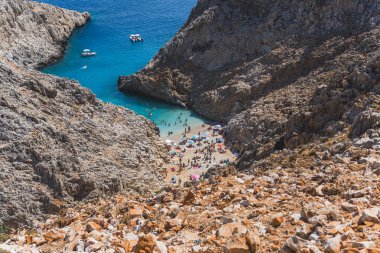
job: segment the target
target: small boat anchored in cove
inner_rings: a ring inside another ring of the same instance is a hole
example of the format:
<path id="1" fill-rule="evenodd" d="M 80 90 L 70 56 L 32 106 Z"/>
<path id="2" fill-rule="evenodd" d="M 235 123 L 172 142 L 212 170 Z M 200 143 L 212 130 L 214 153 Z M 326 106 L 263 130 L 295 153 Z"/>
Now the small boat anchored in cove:
<path id="1" fill-rule="evenodd" d="M 133 42 L 142 42 L 143 40 L 143 39 L 140 34 L 131 34 L 130 36 L 130 40 Z"/>
<path id="2" fill-rule="evenodd" d="M 81 54 L 82 57 L 88 57 L 95 56 L 96 54 L 96 52 L 93 52 L 89 49 L 84 49 L 82 53 Z"/>

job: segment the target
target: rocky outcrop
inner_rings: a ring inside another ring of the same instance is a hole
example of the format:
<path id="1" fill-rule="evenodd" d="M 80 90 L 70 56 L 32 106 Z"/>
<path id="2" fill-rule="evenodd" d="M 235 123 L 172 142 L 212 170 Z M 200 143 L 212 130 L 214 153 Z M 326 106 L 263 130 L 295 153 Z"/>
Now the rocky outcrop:
<path id="1" fill-rule="evenodd" d="M 0 226 L 19 226 L 39 218 L 46 214 L 54 213 L 76 201 L 86 200 L 119 192 L 136 192 L 149 195 L 162 186 L 161 165 L 165 157 L 163 146 L 157 134 L 157 129 L 144 118 L 128 110 L 102 102 L 93 94 L 75 81 L 44 74 L 33 69 L 44 65 L 60 57 L 67 39 L 75 28 L 85 23 L 89 15 L 57 8 L 48 5 L 19 0 L 0 0 L 0 168 Z"/>
<path id="2" fill-rule="evenodd" d="M 35 68 L 39 68 L 57 60 L 61 57 L 66 45 L 68 39 L 74 29 L 83 25 L 91 16 L 87 13 L 80 13 L 55 7 L 47 4 L 33 2 L 28 0 L 20 1 L 0 0 L 0 12 L 2 16 L 0 20 L 0 32 L 1 36 L 0 49 L 2 55 L 24 66 Z"/>
<path id="3" fill-rule="evenodd" d="M 362 112 L 357 116 L 355 118 L 350 129 L 350 134 L 352 137 L 356 137 L 360 136 L 366 132 L 368 130 L 374 128 L 379 128 L 380 122 L 380 113 L 368 110 L 369 111 L 364 111 Z"/>
<path id="4" fill-rule="evenodd" d="M 227 123 L 226 133 L 231 145 L 241 153 L 239 168 L 249 168 L 253 161 L 261 159 L 279 149 L 296 147 L 322 136 L 330 136 L 349 127 L 358 113 L 367 110 L 378 110 L 379 92 L 379 82 L 378 65 L 380 53 L 378 43 L 380 36 L 379 24 L 380 20 L 380 6 L 378 1 L 266 1 L 233 1 L 212 0 L 214 1 L 199 1 L 186 23 L 170 42 L 166 44 L 144 69 L 133 75 L 119 78 L 119 88 L 123 91 L 136 91 L 177 104 L 190 107 L 199 113 L 209 118 Z"/>

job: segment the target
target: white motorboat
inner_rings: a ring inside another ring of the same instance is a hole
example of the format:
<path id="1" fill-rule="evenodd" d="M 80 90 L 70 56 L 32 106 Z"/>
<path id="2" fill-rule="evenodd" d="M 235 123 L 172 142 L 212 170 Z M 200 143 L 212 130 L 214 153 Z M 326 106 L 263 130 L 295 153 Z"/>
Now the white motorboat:
<path id="1" fill-rule="evenodd" d="M 96 54 L 96 52 L 93 52 L 89 49 L 84 49 L 82 53 L 81 54 L 82 57 L 86 57 L 95 56 Z"/>
<path id="2" fill-rule="evenodd" d="M 131 34 L 130 36 L 130 40 L 133 42 L 142 42 L 143 40 L 143 39 L 140 34 Z"/>

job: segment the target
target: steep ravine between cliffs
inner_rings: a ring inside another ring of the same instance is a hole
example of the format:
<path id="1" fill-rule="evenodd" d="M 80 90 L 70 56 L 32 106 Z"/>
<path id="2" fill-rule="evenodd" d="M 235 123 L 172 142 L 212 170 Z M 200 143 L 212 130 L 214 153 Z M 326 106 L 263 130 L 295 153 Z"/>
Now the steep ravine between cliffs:
<path id="1" fill-rule="evenodd" d="M 320 138 L 331 136 L 341 131 L 347 131 L 348 127 L 359 113 L 368 110 L 374 112 L 378 112 L 379 90 L 378 64 L 380 52 L 379 39 L 380 6 L 378 1 L 286 1 L 274 0 L 270 1 L 200 0 L 182 29 L 173 37 L 145 67 L 136 74 L 119 78 L 119 89 L 127 92 L 131 91 L 143 93 L 176 104 L 189 107 L 208 118 L 226 122 L 226 135 L 232 147 L 240 152 L 239 169 L 249 169 L 253 163 L 268 156 L 277 150 L 287 148 L 291 149 Z"/>
<path id="2" fill-rule="evenodd" d="M 211 24 L 216 16 L 212 11 L 221 7 L 225 19 L 239 21 L 241 14 L 254 15 L 246 21 L 251 22 L 257 14 L 262 19 L 275 8 L 284 8 L 273 20 L 272 24 L 286 30 L 288 23 L 277 23 L 280 19 L 291 20 L 292 11 L 305 18 L 307 26 L 326 14 L 331 22 L 325 22 L 327 31 L 341 19 L 334 19 L 339 8 L 352 20 L 364 25 L 357 34 L 332 36 L 309 47 L 295 49 L 289 46 L 270 51 L 257 61 L 244 63 L 239 73 L 251 73 L 243 83 L 261 79 L 263 91 L 259 97 L 248 102 L 250 106 L 231 116 L 227 126 L 227 137 L 243 150 L 239 168 L 247 169 L 252 175 L 236 170 L 234 166 L 213 167 L 205 174 L 205 179 L 181 187 L 175 184 L 162 188 L 153 195 L 144 194 L 160 187 L 158 165 L 162 160 L 161 144 L 151 124 L 127 110 L 101 102 L 88 90 L 83 88 L 76 82 L 43 74 L 20 63 L 24 57 L 12 59 L 8 50 L 0 49 L 0 211 L 0 252 L 97 252 L 180 253 L 195 252 L 256 253 L 260 252 L 303 253 L 380 252 L 380 51 L 380 32 L 377 26 L 377 2 L 363 1 L 332 1 L 313 1 L 317 5 L 301 8 L 310 1 L 200 1 L 193 14 L 207 7 L 204 12 L 214 15 L 198 18 Z M 12 31 L 16 26 L 26 33 L 30 31 L 45 39 L 50 51 L 66 39 L 74 27 L 85 22 L 81 14 L 30 2 L 1 0 L 7 6 L 5 27 Z M 31 230 L 22 228 L 3 235 L 5 226 L 28 221 L 66 206 L 75 199 L 85 199 L 33 225 Z M 22 47 L 26 60 L 32 56 L 37 44 L 26 43 Z M 46 34 L 46 23 L 37 19 L 42 13 L 57 37 Z M 206 53 L 211 44 L 194 47 L 196 51 Z M 168 69 L 162 74 L 178 78 L 178 73 Z M 15 37 L 13 44 L 17 49 L 24 36 Z M 230 25 L 220 20 L 219 32 Z M 120 192 L 97 200 L 91 197 Z M 257 70 L 268 71 L 266 76 L 257 76 Z M 326 11 L 313 14 L 309 11 L 319 8 Z M 273 81 L 287 79 L 286 84 Z M 140 73 L 131 78 L 141 79 Z M 154 77 L 147 76 L 154 85 Z M 260 63 L 265 58 L 269 65 Z M 227 54 L 233 47 L 221 52 Z M 238 11 L 238 16 L 230 15 Z"/>
<path id="3" fill-rule="evenodd" d="M 166 156 L 166 152 L 154 126 L 143 117 L 123 108 L 101 102 L 95 95 L 75 81 L 44 74 L 34 69 L 44 66 L 61 57 L 67 40 L 75 28 L 84 25 L 89 15 L 66 10 L 48 5 L 29 1 L 15 0 L 0 0 L 0 182 L 0 225 L 13 226 L 29 224 L 47 214 L 54 213 L 73 202 L 121 192 L 137 192 L 148 196 L 162 186 L 161 166 Z"/>

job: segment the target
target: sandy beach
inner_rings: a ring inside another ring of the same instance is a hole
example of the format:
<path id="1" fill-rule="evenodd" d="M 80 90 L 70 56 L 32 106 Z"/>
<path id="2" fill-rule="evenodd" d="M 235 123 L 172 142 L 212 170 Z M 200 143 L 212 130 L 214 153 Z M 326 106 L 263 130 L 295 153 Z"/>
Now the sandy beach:
<path id="1" fill-rule="evenodd" d="M 179 133 L 170 134 L 163 134 L 162 138 L 167 144 L 169 153 L 171 157 L 170 162 L 166 166 L 167 174 L 166 181 L 175 184 L 182 184 L 187 181 L 194 180 L 199 180 L 205 172 L 215 164 L 226 165 L 235 161 L 235 157 L 231 151 L 224 145 L 223 128 L 216 129 L 215 126 L 205 124 L 198 126 L 190 126 L 190 131 L 187 129 Z"/>

